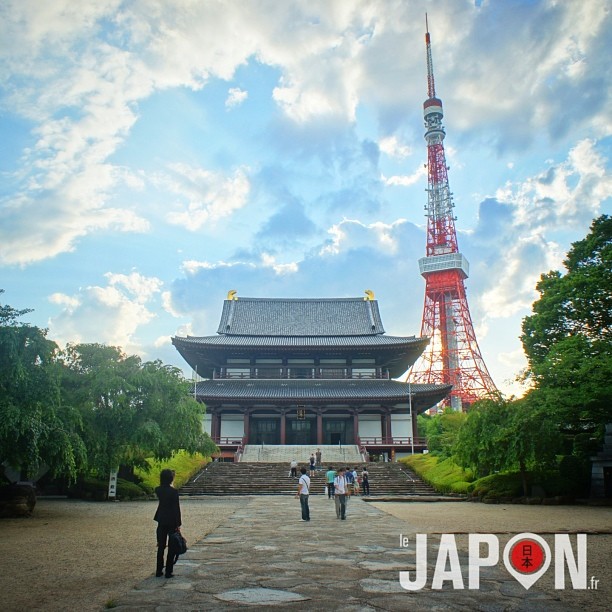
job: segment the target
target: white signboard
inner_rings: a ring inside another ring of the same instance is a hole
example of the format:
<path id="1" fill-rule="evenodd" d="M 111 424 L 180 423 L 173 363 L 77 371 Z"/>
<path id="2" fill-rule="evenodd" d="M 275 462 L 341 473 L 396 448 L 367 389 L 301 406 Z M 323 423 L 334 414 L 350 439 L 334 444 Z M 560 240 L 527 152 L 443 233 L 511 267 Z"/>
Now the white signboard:
<path id="1" fill-rule="evenodd" d="M 109 482 L 108 495 L 109 498 L 115 498 L 117 493 L 117 483 L 118 469 L 110 472 Z"/>

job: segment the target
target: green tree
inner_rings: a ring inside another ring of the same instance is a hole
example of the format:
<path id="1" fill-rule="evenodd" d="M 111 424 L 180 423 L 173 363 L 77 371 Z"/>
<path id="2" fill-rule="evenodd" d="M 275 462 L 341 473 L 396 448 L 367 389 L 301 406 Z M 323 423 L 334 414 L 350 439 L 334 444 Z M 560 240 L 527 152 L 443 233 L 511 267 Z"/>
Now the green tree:
<path id="1" fill-rule="evenodd" d="M 533 304 L 533 314 L 524 319 L 521 338 L 529 364 L 526 377 L 535 387 L 529 402 L 546 412 L 547 416 L 555 422 L 566 436 L 573 437 L 588 434 L 600 442 L 605 422 L 612 422 L 612 407 L 609 402 L 612 395 L 612 217 L 604 215 L 593 221 L 590 232 L 584 239 L 573 244 L 564 262 L 566 273 L 552 272 L 542 275 L 537 287 L 541 297 Z"/>
<path id="2" fill-rule="evenodd" d="M 505 460 L 507 442 L 506 431 L 509 415 L 506 401 L 482 400 L 473 404 L 461 428 L 457 434 L 452 451 L 453 457 L 457 464 L 470 469 L 479 477 L 484 476 L 503 469 Z"/>
<path id="3" fill-rule="evenodd" d="M 179 369 L 164 365 L 158 361 L 142 363 L 138 356 L 126 356 L 119 348 L 97 344 L 68 345 L 64 355 L 66 373 L 63 383 L 64 392 L 72 404 L 80 410 L 85 426 L 90 465 L 102 476 L 117 466 L 149 468 L 146 459 L 152 457 L 161 460 L 169 458 L 179 449 L 206 454 L 215 453 L 216 447 L 202 429 L 203 406 L 189 395 L 189 383 L 185 381 Z"/>
<path id="4" fill-rule="evenodd" d="M 81 435 L 81 423 L 79 414 L 63 403 L 60 390 L 60 370 L 57 360 L 57 345 L 46 338 L 46 331 L 34 326 L 18 323 L 17 319 L 30 310 L 16 310 L 9 306 L 0 306 L 0 463 L 4 462 L 20 473 L 22 478 L 33 478 L 42 469 L 51 469 L 54 475 L 75 478 L 78 471 L 84 467 L 86 460 L 85 448 Z"/>
<path id="5" fill-rule="evenodd" d="M 447 408 L 443 413 L 434 416 L 420 422 L 420 424 L 425 424 L 425 428 L 424 433 L 427 440 L 428 451 L 436 455 L 445 458 L 450 457 L 456 440 L 457 435 L 466 419 L 466 414 Z"/>
<path id="6" fill-rule="evenodd" d="M 474 404 L 459 432 L 453 451 L 453 457 L 458 465 L 472 470 L 480 477 L 500 471 L 518 471 L 522 478 L 524 494 L 528 494 L 528 473 L 535 470 L 541 470 L 554 465 L 556 451 L 558 447 L 559 435 L 555 426 L 542 411 L 535 409 L 528 397 L 518 400 L 482 400 Z"/>

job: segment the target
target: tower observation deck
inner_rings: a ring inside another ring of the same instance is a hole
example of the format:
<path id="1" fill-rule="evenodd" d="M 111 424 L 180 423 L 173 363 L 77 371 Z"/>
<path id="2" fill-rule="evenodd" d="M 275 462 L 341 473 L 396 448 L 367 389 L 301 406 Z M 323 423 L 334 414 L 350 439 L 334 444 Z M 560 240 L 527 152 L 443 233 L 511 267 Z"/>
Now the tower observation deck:
<path id="1" fill-rule="evenodd" d="M 414 376 L 415 382 L 424 383 L 453 384 L 453 389 L 447 401 L 454 410 L 464 410 L 477 399 L 498 395 L 497 390 L 484 362 L 476 338 L 467 300 L 464 282 L 469 276 L 469 263 L 458 247 L 453 198 L 449 188 L 448 173 L 443 142 L 445 137 L 442 101 L 436 96 L 430 37 L 427 25 L 425 36 L 427 63 L 428 97 L 424 103 L 424 120 L 428 159 L 427 163 L 428 179 L 426 214 L 427 224 L 426 256 L 419 260 L 420 273 L 425 279 L 426 285 L 421 334 L 430 338 L 430 343 L 415 366 Z"/>

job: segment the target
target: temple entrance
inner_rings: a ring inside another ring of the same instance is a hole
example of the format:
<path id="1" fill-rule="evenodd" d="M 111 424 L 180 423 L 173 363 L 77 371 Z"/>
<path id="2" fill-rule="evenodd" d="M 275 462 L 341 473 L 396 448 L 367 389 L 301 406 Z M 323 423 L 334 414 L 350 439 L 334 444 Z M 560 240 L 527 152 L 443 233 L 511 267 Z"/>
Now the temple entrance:
<path id="1" fill-rule="evenodd" d="M 316 444 L 316 426 L 313 420 L 309 419 L 303 420 L 288 420 L 287 422 L 288 426 L 286 435 L 287 437 L 286 443 L 290 445 L 305 445 Z"/>
<path id="2" fill-rule="evenodd" d="M 324 418 L 323 423 L 323 444 L 341 445 L 354 443 L 354 439 L 352 421 L 351 419 L 329 418 Z"/>
<path id="3" fill-rule="evenodd" d="M 280 418 L 255 418 L 251 420 L 251 430 L 249 438 L 249 442 L 253 444 L 266 444 L 273 445 L 280 444 Z"/>

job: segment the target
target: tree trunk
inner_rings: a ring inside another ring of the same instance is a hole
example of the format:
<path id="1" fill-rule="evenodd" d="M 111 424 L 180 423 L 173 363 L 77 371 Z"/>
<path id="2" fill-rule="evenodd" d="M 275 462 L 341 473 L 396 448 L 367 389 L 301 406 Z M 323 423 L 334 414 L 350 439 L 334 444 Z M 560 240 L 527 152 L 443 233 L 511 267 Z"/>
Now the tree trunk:
<path id="1" fill-rule="evenodd" d="M 527 472 L 526 467 L 524 461 L 521 460 L 519 463 L 519 466 L 522 484 L 523 490 L 523 494 L 526 498 L 528 495 L 528 491 Z"/>

